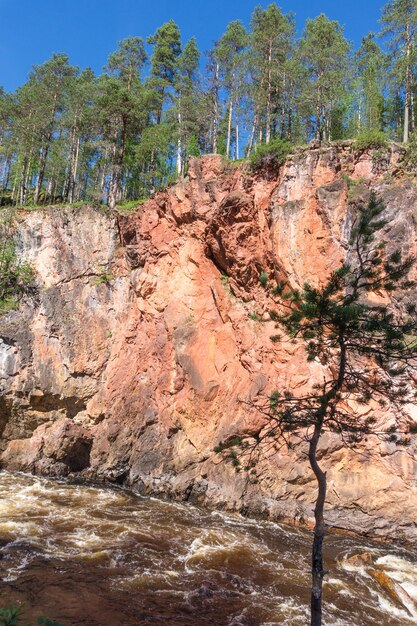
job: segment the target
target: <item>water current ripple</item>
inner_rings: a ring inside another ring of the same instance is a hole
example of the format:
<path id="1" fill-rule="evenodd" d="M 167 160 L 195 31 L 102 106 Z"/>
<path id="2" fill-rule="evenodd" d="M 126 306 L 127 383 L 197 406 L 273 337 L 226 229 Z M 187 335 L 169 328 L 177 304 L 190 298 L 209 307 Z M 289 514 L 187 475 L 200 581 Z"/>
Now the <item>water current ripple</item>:
<path id="1" fill-rule="evenodd" d="M 25 606 L 28 619 L 44 614 L 70 626 L 127 626 L 148 625 L 193 626 L 303 626 L 308 622 L 310 533 L 300 530 L 178 504 L 140 497 L 124 491 L 76 485 L 19 474 L 1 472 L 0 480 L 0 604 Z M 417 623 L 417 555 L 410 551 L 343 536 L 330 536 L 326 541 L 327 566 L 330 572 L 325 585 L 326 626 L 404 626 Z M 381 584 L 389 580 L 393 590 Z"/>

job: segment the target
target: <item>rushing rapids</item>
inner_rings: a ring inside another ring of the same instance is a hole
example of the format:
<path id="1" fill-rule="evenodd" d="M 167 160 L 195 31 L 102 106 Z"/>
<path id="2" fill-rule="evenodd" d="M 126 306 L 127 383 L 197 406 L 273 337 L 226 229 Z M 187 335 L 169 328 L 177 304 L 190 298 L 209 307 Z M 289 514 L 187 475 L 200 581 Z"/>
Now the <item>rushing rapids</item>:
<path id="1" fill-rule="evenodd" d="M 25 475 L 2 472 L 0 476 L 0 515 L 1 571 L 0 606 L 19 605 L 25 607 L 29 619 L 43 614 L 72 626 L 197 625 L 240 626 L 304 625 L 307 620 L 310 534 L 304 531 L 183 505 L 142 498 L 124 491 L 54 482 Z M 325 586 L 326 624 L 330 626 L 404 625 L 417 623 L 417 555 L 409 551 L 334 534 L 328 537 L 326 544 L 327 562 L 330 572 Z"/>

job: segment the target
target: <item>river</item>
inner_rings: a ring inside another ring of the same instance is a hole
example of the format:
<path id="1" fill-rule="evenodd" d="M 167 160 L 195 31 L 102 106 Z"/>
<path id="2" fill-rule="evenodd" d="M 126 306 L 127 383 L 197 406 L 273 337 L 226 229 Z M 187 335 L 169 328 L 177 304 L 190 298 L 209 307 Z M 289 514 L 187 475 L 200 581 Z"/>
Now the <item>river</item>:
<path id="1" fill-rule="evenodd" d="M 203 510 L 190 506 L 140 497 L 126 491 L 70 484 L 2 471 L 0 475 L 0 606 L 20 605 L 26 608 L 25 616 L 32 620 L 41 615 L 55 619 L 69 626 L 129 626 L 144 625 L 197 626 L 201 625 L 236 626 L 305 626 L 308 622 L 310 533 L 276 524 Z M 329 572 L 324 590 L 326 626 L 404 626 L 417 623 L 417 555 L 411 551 L 335 534 L 327 538 L 325 547 Z M 375 570 L 394 583 L 396 592 L 390 593 L 375 580 Z"/>

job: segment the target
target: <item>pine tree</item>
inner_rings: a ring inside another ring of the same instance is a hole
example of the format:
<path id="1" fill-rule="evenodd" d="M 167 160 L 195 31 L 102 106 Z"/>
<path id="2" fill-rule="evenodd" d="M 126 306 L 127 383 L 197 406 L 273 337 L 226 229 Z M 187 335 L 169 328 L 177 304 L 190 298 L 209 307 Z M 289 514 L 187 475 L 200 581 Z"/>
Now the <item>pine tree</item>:
<path id="1" fill-rule="evenodd" d="M 265 127 L 265 143 L 269 144 L 274 125 L 273 114 L 275 110 L 281 109 L 282 128 L 285 124 L 285 116 L 287 111 L 286 102 L 287 89 L 291 80 L 288 71 L 288 60 L 291 50 L 295 27 L 293 15 L 284 15 L 274 2 L 264 10 L 258 7 L 254 11 L 251 22 L 251 65 L 253 69 L 253 86 L 255 102 L 255 114 L 254 127 L 261 129 L 263 122 Z M 282 108 L 278 107 L 281 100 Z"/>
<path id="2" fill-rule="evenodd" d="M 359 85 L 358 122 L 358 128 L 359 132 L 363 130 L 383 130 L 383 126 L 384 98 L 383 94 L 385 75 L 386 57 L 377 43 L 376 44 L 374 33 L 370 33 L 362 39 L 361 45 L 355 55 Z"/>
<path id="3" fill-rule="evenodd" d="M 48 158 L 54 139 L 58 116 L 62 112 L 64 95 L 69 81 L 77 74 L 77 68 L 70 66 L 68 56 L 64 54 L 55 54 L 41 66 L 35 66 L 29 77 L 29 88 L 31 92 L 31 100 L 35 107 L 33 128 L 35 135 L 34 140 L 40 136 L 40 143 L 37 164 L 37 178 L 34 195 L 34 204 L 38 204 L 45 176 Z M 22 175 L 22 185 L 25 185 L 25 171 Z"/>
<path id="4" fill-rule="evenodd" d="M 146 125 L 147 119 L 143 99 L 144 95 L 141 88 L 140 74 L 147 58 L 144 49 L 143 40 L 139 38 L 131 38 L 120 43 L 118 50 L 109 57 L 107 69 L 111 75 L 101 77 L 100 84 L 100 106 L 104 115 L 103 119 L 106 137 L 110 151 L 110 177 L 107 198 L 107 202 L 110 208 L 114 208 L 117 202 L 122 199 L 125 156 L 129 141 L 133 138 L 137 131 Z"/>
<path id="5" fill-rule="evenodd" d="M 239 85 L 239 77 L 242 71 L 242 66 L 244 59 L 243 53 L 248 43 L 248 37 L 246 29 L 240 21 L 236 20 L 228 24 L 226 31 L 217 43 L 215 50 L 215 57 L 219 64 L 222 86 L 227 90 L 228 96 L 228 114 L 226 148 L 226 155 L 229 159 L 231 155 L 232 133 L 232 126 L 238 103 Z M 238 128 L 238 124 L 235 118 L 235 133 Z"/>
<path id="6" fill-rule="evenodd" d="M 13 122 L 14 106 L 13 97 L 5 92 L 0 86 L 0 190 L 0 206 L 11 203 L 11 197 L 8 191 L 14 147 L 12 126 Z"/>
<path id="7" fill-rule="evenodd" d="M 198 134 L 198 122 L 197 118 L 198 104 L 198 83 L 199 79 L 198 74 L 200 54 L 195 38 L 193 36 L 187 43 L 178 59 L 178 70 L 176 82 L 176 104 L 178 127 L 177 152 L 176 168 L 178 177 L 182 175 L 184 171 L 184 165 L 187 154 L 187 146 L 190 140 Z"/>
<path id="8" fill-rule="evenodd" d="M 207 138 L 206 142 L 209 147 L 207 151 L 218 154 L 218 139 L 220 115 L 220 99 L 219 95 L 220 89 L 220 65 L 216 55 L 217 41 L 214 48 L 208 52 L 207 57 L 208 57 L 206 71 L 206 95 L 207 109 L 210 121 L 207 131 Z"/>
<path id="9" fill-rule="evenodd" d="M 173 100 L 173 90 L 175 85 L 178 68 L 178 58 L 181 53 L 181 38 L 179 28 L 172 19 L 157 29 L 154 35 L 148 38 L 146 42 L 153 46 L 153 53 L 151 57 L 151 66 L 150 75 L 147 85 L 149 90 L 148 99 L 153 115 L 154 122 L 157 126 L 161 124 L 164 105 L 168 100 L 171 104 Z M 151 150 L 149 165 L 150 194 L 155 192 L 155 166 L 158 155 L 156 150 Z M 149 133 L 148 138 L 155 134 L 155 144 L 161 146 L 161 137 L 166 138 L 168 128 L 160 129 L 155 129 Z"/>
<path id="10" fill-rule="evenodd" d="M 303 37 L 300 42 L 299 49 L 300 58 L 305 66 L 307 79 L 306 87 L 303 96 L 308 107 L 307 116 L 315 116 L 315 137 L 319 140 L 328 140 L 332 139 L 330 126 L 331 122 L 332 112 L 340 101 L 341 94 L 345 91 L 350 45 L 344 37 L 343 30 L 337 21 L 332 21 L 322 14 L 313 20 L 308 19 Z"/>
<path id="11" fill-rule="evenodd" d="M 392 0 L 384 6 L 381 20 L 383 27 L 382 36 L 388 37 L 388 43 L 393 55 L 392 59 L 393 69 L 399 78 L 400 85 L 404 90 L 404 120 L 403 141 L 407 142 L 409 137 L 410 125 L 410 121 L 413 130 L 415 121 L 412 109 L 412 89 L 413 79 L 412 70 L 415 60 L 414 56 L 415 52 L 417 28 L 417 0 Z"/>
<path id="12" fill-rule="evenodd" d="M 97 96 L 97 83 L 95 75 L 91 69 L 87 68 L 71 84 L 67 92 L 64 113 L 62 117 L 62 122 L 65 129 L 66 145 L 66 160 L 67 164 L 63 193 L 63 198 L 70 203 L 78 200 L 82 187 L 79 183 L 79 175 L 80 165 L 84 163 L 84 178 L 88 177 L 86 157 L 87 145 L 89 141 L 96 142 L 98 130 L 93 106 Z M 88 185 L 83 185 L 83 197 L 88 197 L 87 190 Z"/>
<path id="13" fill-rule="evenodd" d="M 179 27 L 171 20 L 158 28 L 155 34 L 147 39 L 147 43 L 153 45 L 153 53 L 151 57 L 151 64 L 150 77 L 148 83 L 149 88 L 153 91 L 153 108 L 156 124 L 161 123 L 163 108 L 167 98 L 172 99 L 172 90 L 174 86 L 178 69 L 178 58 L 181 53 L 181 41 Z"/>
<path id="14" fill-rule="evenodd" d="M 339 436 L 343 445 L 351 447 L 368 437 L 393 441 L 400 445 L 409 443 L 411 418 L 407 414 L 406 406 L 417 401 L 414 380 L 417 364 L 417 314 L 414 302 L 395 306 L 395 297 L 402 295 L 413 285 L 407 277 L 416 260 L 413 256 L 403 259 L 399 251 L 388 254 L 378 234 L 387 224 L 382 203 L 372 193 L 369 202 L 358 205 L 347 245 L 347 261 L 334 270 L 324 284 L 315 287 L 306 283 L 302 289 L 292 289 L 285 284 L 269 285 L 267 275 L 260 278 L 273 299 L 277 297 L 277 309 L 271 311 L 271 318 L 294 342 L 304 347 L 307 360 L 315 363 L 321 371 L 311 389 L 301 394 L 283 387 L 273 392 L 265 404 L 257 405 L 264 417 L 263 425 L 248 439 L 231 438 L 231 443 L 223 444 L 216 450 L 232 457 L 234 464 L 244 461 L 247 470 L 254 467 L 265 449 L 278 451 L 285 445 L 293 449 L 298 445 L 306 447 L 310 465 L 317 481 L 318 491 L 314 512 L 315 522 L 312 556 L 311 625 L 320 626 L 322 619 L 322 586 L 325 573 L 323 562 L 323 542 L 326 532 L 324 512 L 327 486 L 326 474 L 318 457 L 318 447 L 323 433 L 329 432 Z M 388 426 L 380 415 L 388 410 L 390 415 Z M 240 460 L 235 450 L 229 450 L 238 444 Z M 277 343 L 282 338 L 277 335 L 271 338 Z M 390 297 L 390 304 L 382 304 Z"/>

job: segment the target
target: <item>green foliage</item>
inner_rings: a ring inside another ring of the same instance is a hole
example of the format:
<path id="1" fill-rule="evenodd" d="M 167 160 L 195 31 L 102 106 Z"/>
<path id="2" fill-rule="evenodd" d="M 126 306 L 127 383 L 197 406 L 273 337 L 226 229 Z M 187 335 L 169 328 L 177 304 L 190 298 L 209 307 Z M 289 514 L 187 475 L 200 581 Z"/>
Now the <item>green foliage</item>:
<path id="1" fill-rule="evenodd" d="M 348 57 L 350 50 L 350 45 L 344 36 L 343 29 L 337 21 L 331 21 L 325 14 L 321 14 L 314 19 L 308 19 L 299 47 L 299 54 L 305 68 L 303 93 L 305 113 L 312 117 L 315 116 L 315 138 L 321 140 L 328 140 L 333 138 L 329 132 L 329 124 L 336 109 L 335 104 L 340 106 L 343 101 L 341 97 L 346 95 L 348 62 Z"/>
<path id="2" fill-rule="evenodd" d="M 372 32 L 363 38 L 359 50 L 356 52 L 355 57 L 358 73 L 358 99 L 362 114 L 359 119 L 359 111 L 357 122 L 360 132 L 364 130 L 371 131 L 379 131 L 383 128 L 384 101 L 383 90 L 386 77 L 386 72 L 387 58 L 375 40 L 375 36 Z"/>
<path id="3" fill-rule="evenodd" d="M 410 135 L 408 143 L 405 146 L 406 151 L 402 162 L 406 168 L 413 169 L 417 166 L 417 133 L 415 132 Z"/>
<path id="4" fill-rule="evenodd" d="M 93 279 L 92 283 L 95 287 L 96 286 L 103 284 L 108 285 L 115 279 L 115 277 L 106 267 L 102 267 L 99 271 L 97 276 Z"/>
<path id="5" fill-rule="evenodd" d="M 279 449 L 283 444 L 293 449 L 295 441 L 308 443 L 313 470 L 319 479 L 322 474 L 313 460 L 320 437 L 325 430 L 340 434 L 345 445 L 353 445 L 372 434 L 392 440 L 398 445 L 409 445 L 411 436 L 417 432 L 417 426 L 407 414 L 406 404 L 417 403 L 417 397 L 412 378 L 417 358 L 417 310 L 413 301 L 408 304 L 403 312 L 398 312 L 392 304 L 375 303 L 374 297 L 404 292 L 416 285 L 407 277 L 416 260 L 412 256 L 404 258 L 399 250 L 388 253 L 380 232 L 388 225 L 384 204 L 372 193 L 368 202 L 356 205 L 348 244 L 350 251 L 349 260 L 335 269 L 324 284 L 317 286 L 306 283 L 299 289 L 291 288 L 283 282 L 269 288 L 269 293 L 278 300 L 278 309 L 270 311 L 270 317 L 292 342 L 304 348 L 307 361 L 316 363 L 323 368 L 318 381 L 302 394 L 286 388 L 277 389 L 266 399 L 255 403 L 266 420 L 257 432 L 233 446 L 233 456 L 229 454 L 230 440 L 216 449 L 236 466 L 235 458 L 243 457 L 247 471 L 256 463 L 263 450 Z M 395 426 L 384 432 L 379 424 L 376 430 L 378 410 L 386 410 L 388 405 L 396 421 Z M 352 409 L 351 402 L 369 407 L 364 415 Z M 281 334 L 270 337 L 274 343 L 281 341 Z"/>
<path id="6" fill-rule="evenodd" d="M 367 130 L 360 133 L 356 139 L 354 144 L 354 148 L 359 151 L 363 151 L 369 149 L 387 148 L 388 144 L 387 138 L 383 132 L 378 130 Z"/>
<path id="7" fill-rule="evenodd" d="M 147 38 L 147 42 L 153 46 L 153 53 L 151 57 L 151 67 L 150 76 L 148 82 L 151 97 L 150 101 L 157 125 L 161 122 L 164 103 L 169 95 L 169 91 L 174 85 L 178 69 L 178 59 L 181 53 L 181 45 L 179 27 L 171 20 L 159 27 L 153 36 Z"/>
<path id="8" fill-rule="evenodd" d="M 142 198 L 135 200 L 126 200 L 122 202 L 117 203 L 116 208 L 117 211 L 122 214 L 130 214 L 145 202 L 146 202 L 147 198 Z"/>
<path id="9" fill-rule="evenodd" d="M 260 279 L 260 284 L 265 288 L 267 287 L 269 278 L 268 273 L 264 271 L 263 270 L 260 274 L 259 281 Z"/>
<path id="10" fill-rule="evenodd" d="M 32 292 L 34 273 L 29 263 L 19 260 L 16 254 L 16 244 L 13 223 L 13 214 L 9 212 L 4 211 L 0 216 L 0 315 L 4 314 L 17 308 L 20 300 L 26 295 Z"/>
<path id="11" fill-rule="evenodd" d="M 364 187 L 365 180 L 364 178 L 354 179 L 350 177 L 345 173 L 342 174 L 342 179 L 345 180 L 348 188 L 348 198 L 349 202 L 354 202 L 358 200 L 361 196 L 363 192 L 368 190 L 367 186 Z"/>
<path id="12" fill-rule="evenodd" d="M 287 141 L 279 139 L 274 139 L 268 144 L 264 144 L 258 145 L 253 155 L 250 159 L 251 168 L 256 171 L 266 168 L 276 168 L 283 164 L 292 150 L 292 145 Z"/>
<path id="13" fill-rule="evenodd" d="M 231 448 L 240 446 L 242 443 L 242 438 L 240 437 L 232 437 L 226 441 L 221 443 L 214 448 L 214 451 L 217 455 L 226 450 L 230 450 Z"/>
<path id="14" fill-rule="evenodd" d="M 144 48 L 143 38 L 138 37 L 131 37 L 120 42 L 117 50 L 109 56 L 107 68 L 110 73 L 119 76 L 130 91 L 134 82 L 138 80 L 140 72 L 144 65 L 147 59 L 147 55 Z"/>
<path id="15" fill-rule="evenodd" d="M 109 56 L 103 73 L 97 77 L 89 67 L 83 71 L 71 65 L 66 54 L 55 54 L 43 64 L 34 67 L 27 82 L 11 94 L 0 88 L 0 206 L 30 207 L 84 202 L 106 204 L 112 209 L 126 201 L 148 197 L 187 174 L 188 157 L 217 152 L 238 163 L 241 155 L 248 154 L 254 171 L 267 167 L 277 167 L 291 151 L 291 145 L 307 144 L 313 139 L 328 141 L 358 136 L 357 149 L 373 148 L 376 165 L 385 158 L 378 151 L 387 145 L 382 136 L 363 136 L 364 132 L 385 132 L 390 137 L 401 138 L 406 110 L 411 110 L 411 97 L 414 90 L 417 41 L 417 12 L 414 0 L 391 0 L 383 10 L 383 25 L 391 55 L 384 54 L 372 33 L 365 36 L 355 56 L 340 24 L 323 14 L 307 21 L 302 37 L 296 42 L 294 16 L 281 10 L 275 3 L 253 9 L 249 32 L 239 20 L 231 21 L 208 53 L 208 66 L 202 71 L 200 60 L 202 56 L 194 37 L 182 43 L 180 29 L 172 20 L 162 25 L 146 40 L 152 47 L 149 70 L 142 37 L 128 37 Z M 407 157 L 410 168 L 416 160 L 411 141 Z"/>
<path id="16" fill-rule="evenodd" d="M 23 626 L 23 623 L 21 619 L 21 612 L 19 608 L 13 607 L 9 607 L 7 608 L 0 608 L 0 626 Z"/>
<path id="17" fill-rule="evenodd" d="M 407 307 L 408 316 L 398 314 L 390 306 L 376 305 L 366 298 L 368 293 L 380 295 L 409 289 L 413 284 L 406 276 L 415 262 L 414 256 L 403 259 L 399 250 L 387 255 L 383 241 L 378 242 L 377 235 L 387 224 L 384 214 L 385 207 L 373 193 L 368 203 L 358 207 L 348 243 L 356 260 L 338 267 L 322 287 L 315 287 L 307 283 L 300 290 L 288 289 L 280 292 L 287 303 L 283 313 L 272 312 L 271 317 L 286 334 L 305 347 L 307 361 L 317 361 L 330 367 L 325 380 L 304 397 L 295 397 L 287 390 L 276 392 L 270 409 L 284 431 L 292 432 L 310 425 L 321 433 L 324 428 L 342 433 L 345 440 L 355 443 L 365 434 L 371 433 L 375 420 L 372 409 L 363 420 L 343 405 L 345 396 L 367 405 L 371 399 L 383 408 L 388 400 L 397 407 L 416 400 L 413 386 L 408 379 L 409 371 L 406 366 L 412 367 L 417 355 L 417 318 L 414 304 Z M 372 368 L 366 368 L 361 359 L 377 360 Z M 398 383 L 392 384 L 394 376 Z"/>
<path id="18" fill-rule="evenodd" d="M 403 126 L 402 139 L 406 144 L 409 134 L 411 117 L 413 113 L 411 104 L 412 92 L 414 88 L 415 54 L 415 49 L 417 41 L 417 5 L 415 0 L 389 0 L 383 8 L 381 21 L 383 25 L 382 36 L 386 37 L 391 56 L 390 68 L 391 72 L 391 83 L 396 96 L 403 99 L 400 105 L 401 116 L 397 123 L 397 137 L 401 136 L 400 126 Z"/>
<path id="19" fill-rule="evenodd" d="M 254 10 L 251 21 L 251 48 L 249 54 L 249 61 L 251 70 L 256 78 L 253 87 L 253 97 L 256 104 L 256 108 L 265 118 L 265 139 L 269 141 L 273 128 L 273 102 L 276 107 L 285 107 L 286 94 L 283 93 L 282 86 L 285 76 L 289 77 L 288 86 L 295 79 L 298 66 L 290 61 L 290 56 L 294 49 L 294 40 L 295 26 L 293 14 L 283 14 L 281 9 L 273 2 L 265 10 L 258 6 Z M 281 134 L 284 135 L 285 131 L 289 134 L 288 120 L 283 119 L 281 125 Z M 293 90 L 289 89 L 288 96 L 294 95 Z"/>
<path id="20" fill-rule="evenodd" d="M 0 608 L 0 626 L 32 626 L 23 617 L 23 612 L 20 608 L 14 607 L 8 607 L 4 608 Z M 42 617 L 39 617 L 35 623 L 42 626 L 66 626 L 58 622 L 57 621 Z"/>

